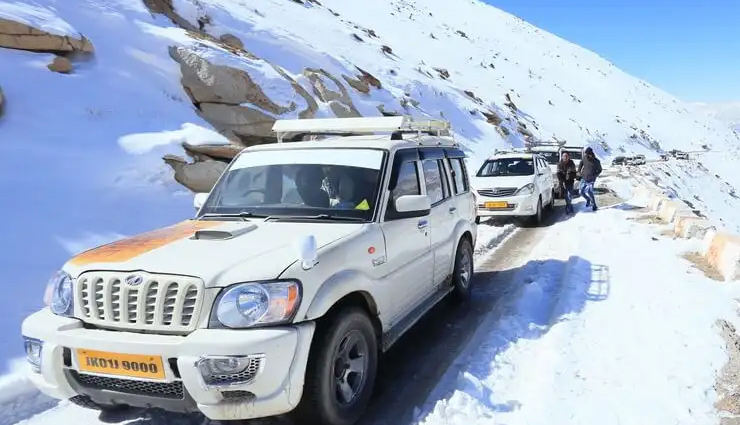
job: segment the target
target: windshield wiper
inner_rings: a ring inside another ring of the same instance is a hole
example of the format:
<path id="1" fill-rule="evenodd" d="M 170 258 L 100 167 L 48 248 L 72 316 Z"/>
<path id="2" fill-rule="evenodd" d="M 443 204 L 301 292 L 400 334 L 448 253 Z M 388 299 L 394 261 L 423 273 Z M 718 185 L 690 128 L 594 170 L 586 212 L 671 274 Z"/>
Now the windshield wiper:
<path id="1" fill-rule="evenodd" d="M 265 218 L 269 220 L 270 216 L 262 214 L 256 214 L 252 212 L 246 211 L 242 211 L 238 213 L 207 213 L 201 216 L 200 219 L 207 218 L 240 218 L 244 220 L 248 218 Z"/>
<path id="2" fill-rule="evenodd" d="M 361 218 L 355 217 L 341 216 L 330 214 L 322 213 L 324 214 L 320 214 L 311 216 L 285 216 L 273 217 L 274 219 L 289 220 L 316 220 L 339 221 L 364 222 L 367 220 Z"/>

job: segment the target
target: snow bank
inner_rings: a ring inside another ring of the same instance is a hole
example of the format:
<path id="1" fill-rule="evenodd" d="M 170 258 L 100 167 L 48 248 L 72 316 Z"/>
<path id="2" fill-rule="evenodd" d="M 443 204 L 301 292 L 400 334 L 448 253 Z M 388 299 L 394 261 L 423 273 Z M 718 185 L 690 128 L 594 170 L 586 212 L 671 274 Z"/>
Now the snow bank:
<path id="1" fill-rule="evenodd" d="M 158 146 L 163 146 L 171 144 L 181 144 L 185 142 L 192 145 L 213 145 L 218 144 L 222 145 L 229 144 L 229 141 L 221 134 L 209 129 L 190 123 L 184 123 L 180 130 L 165 131 L 148 133 L 133 134 L 120 137 L 118 140 L 119 145 L 130 154 L 141 154 L 149 152 Z"/>
<path id="2" fill-rule="evenodd" d="M 9 373 L 4 375 L 0 376 L 0 417 L 0 425 L 10 425 L 14 424 L 53 407 L 59 402 L 40 394 L 27 378 L 27 374 L 31 372 L 30 366 L 25 359 L 14 359 L 9 364 Z"/>
<path id="3" fill-rule="evenodd" d="M 36 5 L 19 2 L 0 2 L 0 18 L 6 19 L 25 24 L 52 34 L 64 36 L 78 36 L 77 31 L 68 23 L 59 17 L 52 9 Z"/>

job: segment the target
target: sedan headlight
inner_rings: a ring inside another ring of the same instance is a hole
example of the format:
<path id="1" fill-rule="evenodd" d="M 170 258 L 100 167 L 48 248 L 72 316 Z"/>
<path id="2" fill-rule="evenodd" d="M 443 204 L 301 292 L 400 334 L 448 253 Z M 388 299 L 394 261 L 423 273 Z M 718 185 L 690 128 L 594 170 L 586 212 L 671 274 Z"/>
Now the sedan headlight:
<path id="1" fill-rule="evenodd" d="M 525 185 L 519 189 L 515 192 L 515 195 L 530 195 L 534 193 L 535 187 L 533 183 L 530 183 Z"/>
<path id="2" fill-rule="evenodd" d="M 47 285 L 46 292 L 44 298 L 45 303 L 49 306 L 54 314 L 67 317 L 72 317 L 73 313 L 73 281 L 70 275 L 63 271 L 59 271 L 52 277 Z"/>
<path id="3" fill-rule="evenodd" d="M 293 280 L 284 281 L 250 282 L 236 284 L 224 289 L 217 298 L 212 311 L 210 327 L 244 328 L 256 326 L 286 323 L 291 321 L 300 303 L 301 295 L 301 287 L 300 282 Z"/>

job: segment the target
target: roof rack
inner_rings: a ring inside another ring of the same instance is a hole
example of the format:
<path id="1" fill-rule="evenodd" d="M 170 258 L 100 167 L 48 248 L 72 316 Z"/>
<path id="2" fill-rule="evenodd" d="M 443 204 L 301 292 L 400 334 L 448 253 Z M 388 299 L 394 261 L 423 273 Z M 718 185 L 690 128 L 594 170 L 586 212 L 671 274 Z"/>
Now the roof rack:
<path id="1" fill-rule="evenodd" d="M 296 133 L 302 135 L 353 135 L 383 133 L 391 133 L 392 139 L 399 139 L 398 135 L 405 133 L 415 133 L 419 135 L 425 134 L 437 136 L 450 136 L 450 123 L 442 120 L 427 120 L 415 121 L 409 116 L 387 116 L 381 117 L 330 118 L 278 120 L 274 124 L 272 129 L 276 134 L 278 143 L 282 143 L 286 133 Z M 454 139 L 449 137 L 454 145 Z"/>
<path id="2" fill-rule="evenodd" d="M 495 149 L 493 155 L 505 154 L 512 153 L 533 153 L 529 148 L 525 147 L 526 148 L 511 148 L 499 149 Z"/>

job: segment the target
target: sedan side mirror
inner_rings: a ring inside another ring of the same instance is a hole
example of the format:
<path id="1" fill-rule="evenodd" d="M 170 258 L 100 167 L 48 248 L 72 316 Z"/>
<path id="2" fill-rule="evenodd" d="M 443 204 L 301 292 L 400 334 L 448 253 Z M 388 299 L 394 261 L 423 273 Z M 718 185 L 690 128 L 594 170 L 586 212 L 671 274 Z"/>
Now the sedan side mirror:
<path id="1" fill-rule="evenodd" d="M 209 193 L 196 193 L 194 197 L 194 202 L 193 200 L 194 207 L 196 210 L 196 212 L 199 211 L 207 199 L 209 195 Z"/>

